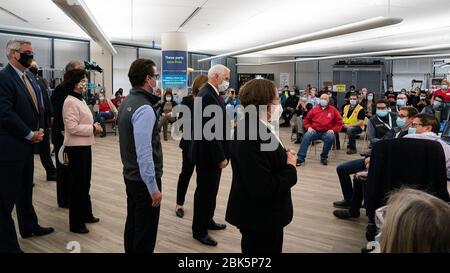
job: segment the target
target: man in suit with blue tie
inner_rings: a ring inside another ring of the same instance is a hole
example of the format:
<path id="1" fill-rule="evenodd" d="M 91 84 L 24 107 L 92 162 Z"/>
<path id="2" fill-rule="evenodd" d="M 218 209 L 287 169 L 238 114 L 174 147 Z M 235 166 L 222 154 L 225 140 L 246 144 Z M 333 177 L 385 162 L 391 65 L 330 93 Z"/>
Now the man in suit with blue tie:
<path id="1" fill-rule="evenodd" d="M 40 226 L 32 203 L 34 160 L 33 145 L 42 141 L 44 136 L 44 122 L 41 98 L 38 92 L 39 87 L 33 75 L 27 71 L 33 59 L 33 52 L 32 45 L 29 41 L 21 40 L 12 40 L 7 43 L 6 52 L 9 63 L 0 73 L 0 172 L 1 176 L 0 183 L 0 252 L 22 252 L 18 243 L 14 222 L 11 215 L 15 204 L 19 226 L 19 230 L 22 238 L 28 238 L 34 236 L 41 236 L 54 232 L 53 228 L 44 228 Z"/>
<path id="2" fill-rule="evenodd" d="M 222 65 L 215 65 L 208 71 L 208 81 L 198 93 L 197 98 L 202 100 L 202 114 L 206 107 L 213 105 L 221 107 L 222 115 L 223 135 L 217 138 L 207 139 L 203 133 L 203 128 L 212 119 L 202 115 L 202 133 L 202 137 L 200 141 L 195 138 L 192 157 L 196 163 L 197 183 L 194 199 L 194 210 L 192 230 L 194 238 L 203 244 L 212 246 L 216 246 L 217 242 L 208 234 L 208 230 L 221 230 L 226 228 L 226 224 L 218 224 L 213 219 L 216 206 L 216 198 L 218 191 L 222 169 L 226 168 L 229 162 L 230 156 L 229 141 L 227 138 L 226 117 L 225 104 L 223 99 L 221 98 L 220 93 L 225 91 L 229 88 L 230 70 Z M 194 102 L 194 113 L 195 111 L 196 104 Z M 217 127 L 214 131 L 218 131 Z"/>

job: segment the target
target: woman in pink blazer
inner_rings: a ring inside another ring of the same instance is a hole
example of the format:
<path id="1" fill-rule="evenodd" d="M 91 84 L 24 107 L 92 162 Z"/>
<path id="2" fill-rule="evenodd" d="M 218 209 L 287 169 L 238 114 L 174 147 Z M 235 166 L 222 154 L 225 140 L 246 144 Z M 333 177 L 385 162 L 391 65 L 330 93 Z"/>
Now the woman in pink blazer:
<path id="1" fill-rule="evenodd" d="M 92 154 L 91 147 L 94 143 L 94 136 L 102 132 L 101 126 L 97 123 L 94 124 L 92 113 L 83 98 L 82 93 L 86 91 L 87 81 L 87 75 L 85 70 L 76 69 L 68 72 L 65 80 L 65 84 L 69 90 L 69 94 L 64 103 L 63 110 L 63 118 L 65 130 L 64 144 L 68 159 L 70 178 L 70 192 L 69 215 L 70 231 L 76 233 L 85 234 L 89 232 L 85 224 L 88 223 L 97 223 L 100 219 L 93 217 L 91 202 L 89 193 L 91 176 L 92 162 Z"/>

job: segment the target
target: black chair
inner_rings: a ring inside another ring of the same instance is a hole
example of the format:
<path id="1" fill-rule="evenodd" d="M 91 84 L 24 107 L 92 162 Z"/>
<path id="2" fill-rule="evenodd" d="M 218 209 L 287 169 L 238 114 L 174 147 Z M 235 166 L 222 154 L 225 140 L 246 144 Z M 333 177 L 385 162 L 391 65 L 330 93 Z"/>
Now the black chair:
<path id="1" fill-rule="evenodd" d="M 393 190 L 405 186 L 413 187 L 419 190 L 423 190 L 447 202 L 450 201 L 449 194 L 447 188 L 447 171 L 445 154 L 441 144 L 438 141 L 403 138 L 399 139 L 383 140 L 376 143 L 373 148 L 369 170 L 366 192 L 365 202 L 369 221 L 366 232 L 367 241 L 373 241 L 377 231 L 375 224 L 375 210 L 384 205 L 389 193 Z"/>

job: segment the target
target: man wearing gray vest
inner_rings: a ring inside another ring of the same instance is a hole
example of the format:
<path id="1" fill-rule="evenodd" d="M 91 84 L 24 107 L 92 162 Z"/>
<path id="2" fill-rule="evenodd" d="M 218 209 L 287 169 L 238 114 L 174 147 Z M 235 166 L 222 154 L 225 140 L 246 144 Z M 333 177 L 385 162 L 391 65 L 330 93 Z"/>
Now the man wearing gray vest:
<path id="1" fill-rule="evenodd" d="M 161 181 L 163 165 L 162 149 L 155 112 L 152 106 L 160 100 L 153 93 L 156 88 L 159 76 L 156 72 L 156 64 L 150 59 L 138 59 L 132 63 L 128 75 L 132 88 L 125 101 L 120 105 L 118 119 L 121 158 L 123 165 L 123 173 L 126 186 L 127 200 L 127 215 L 124 238 L 125 253 L 153 253 L 155 247 L 160 213 L 160 203 L 162 198 L 161 189 Z"/>

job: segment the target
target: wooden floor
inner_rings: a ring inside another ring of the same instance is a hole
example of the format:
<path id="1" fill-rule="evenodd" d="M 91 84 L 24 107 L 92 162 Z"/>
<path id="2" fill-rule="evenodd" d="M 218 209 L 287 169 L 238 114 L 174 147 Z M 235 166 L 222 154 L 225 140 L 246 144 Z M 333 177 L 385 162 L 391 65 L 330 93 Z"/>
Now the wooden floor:
<path id="1" fill-rule="evenodd" d="M 45 252 L 68 253 L 67 244 L 72 241 L 80 242 L 82 253 L 123 253 L 123 234 L 126 215 L 126 198 L 117 137 L 110 135 L 105 139 L 96 138 L 97 143 L 93 147 L 93 172 L 91 194 L 94 215 L 101 219 L 100 223 L 88 226 L 91 232 L 86 235 L 79 235 L 68 232 L 68 211 L 57 207 L 56 202 L 56 182 L 45 182 L 45 173 L 37 156 L 35 160 L 35 176 L 34 203 L 41 226 L 53 226 L 57 232 L 47 236 L 23 240 L 19 239 L 22 249 L 26 252 L 38 253 Z M 359 158 L 359 155 L 347 156 L 344 150 L 330 152 L 330 161 L 328 166 L 319 165 L 319 160 L 322 144 L 318 144 L 316 155 L 314 147 L 310 148 L 305 166 L 298 167 L 298 183 L 292 190 L 294 209 L 293 221 L 285 228 L 284 252 L 359 252 L 366 242 L 364 233 L 367 220 L 365 216 L 353 221 L 339 220 L 332 215 L 332 202 L 343 199 L 336 172 L 336 165 L 347 160 Z M 230 225 L 223 231 L 211 231 L 210 233 L 219 243 L 217 247 L 204 246 L 193 239 L 191 233 L 193 206 L 193 193 L 195 189 L 195 173 L 187 194 L 185 208 L 186 216 L 182 219 L 175 216 L 176 185 L 181 166 L 181 153 L 177 141 L 171 140 L 163 143 L 164 160 L 163 197 L 156 252 L 163 253 L 187 253 L 240 252 L 240 234 L 236 228 Z M 229 166 L 222 175 L 215 216 L 216 223 L 225 223 L 224 216 L 231 183 L 231 170 Z M 299 146 L 290 142 L 290 129 L 281 128 L 281 139 L 290 148 L 298 150 Z M 359 150 L 363 149 L 363 141 L 358 139 Z"/>

